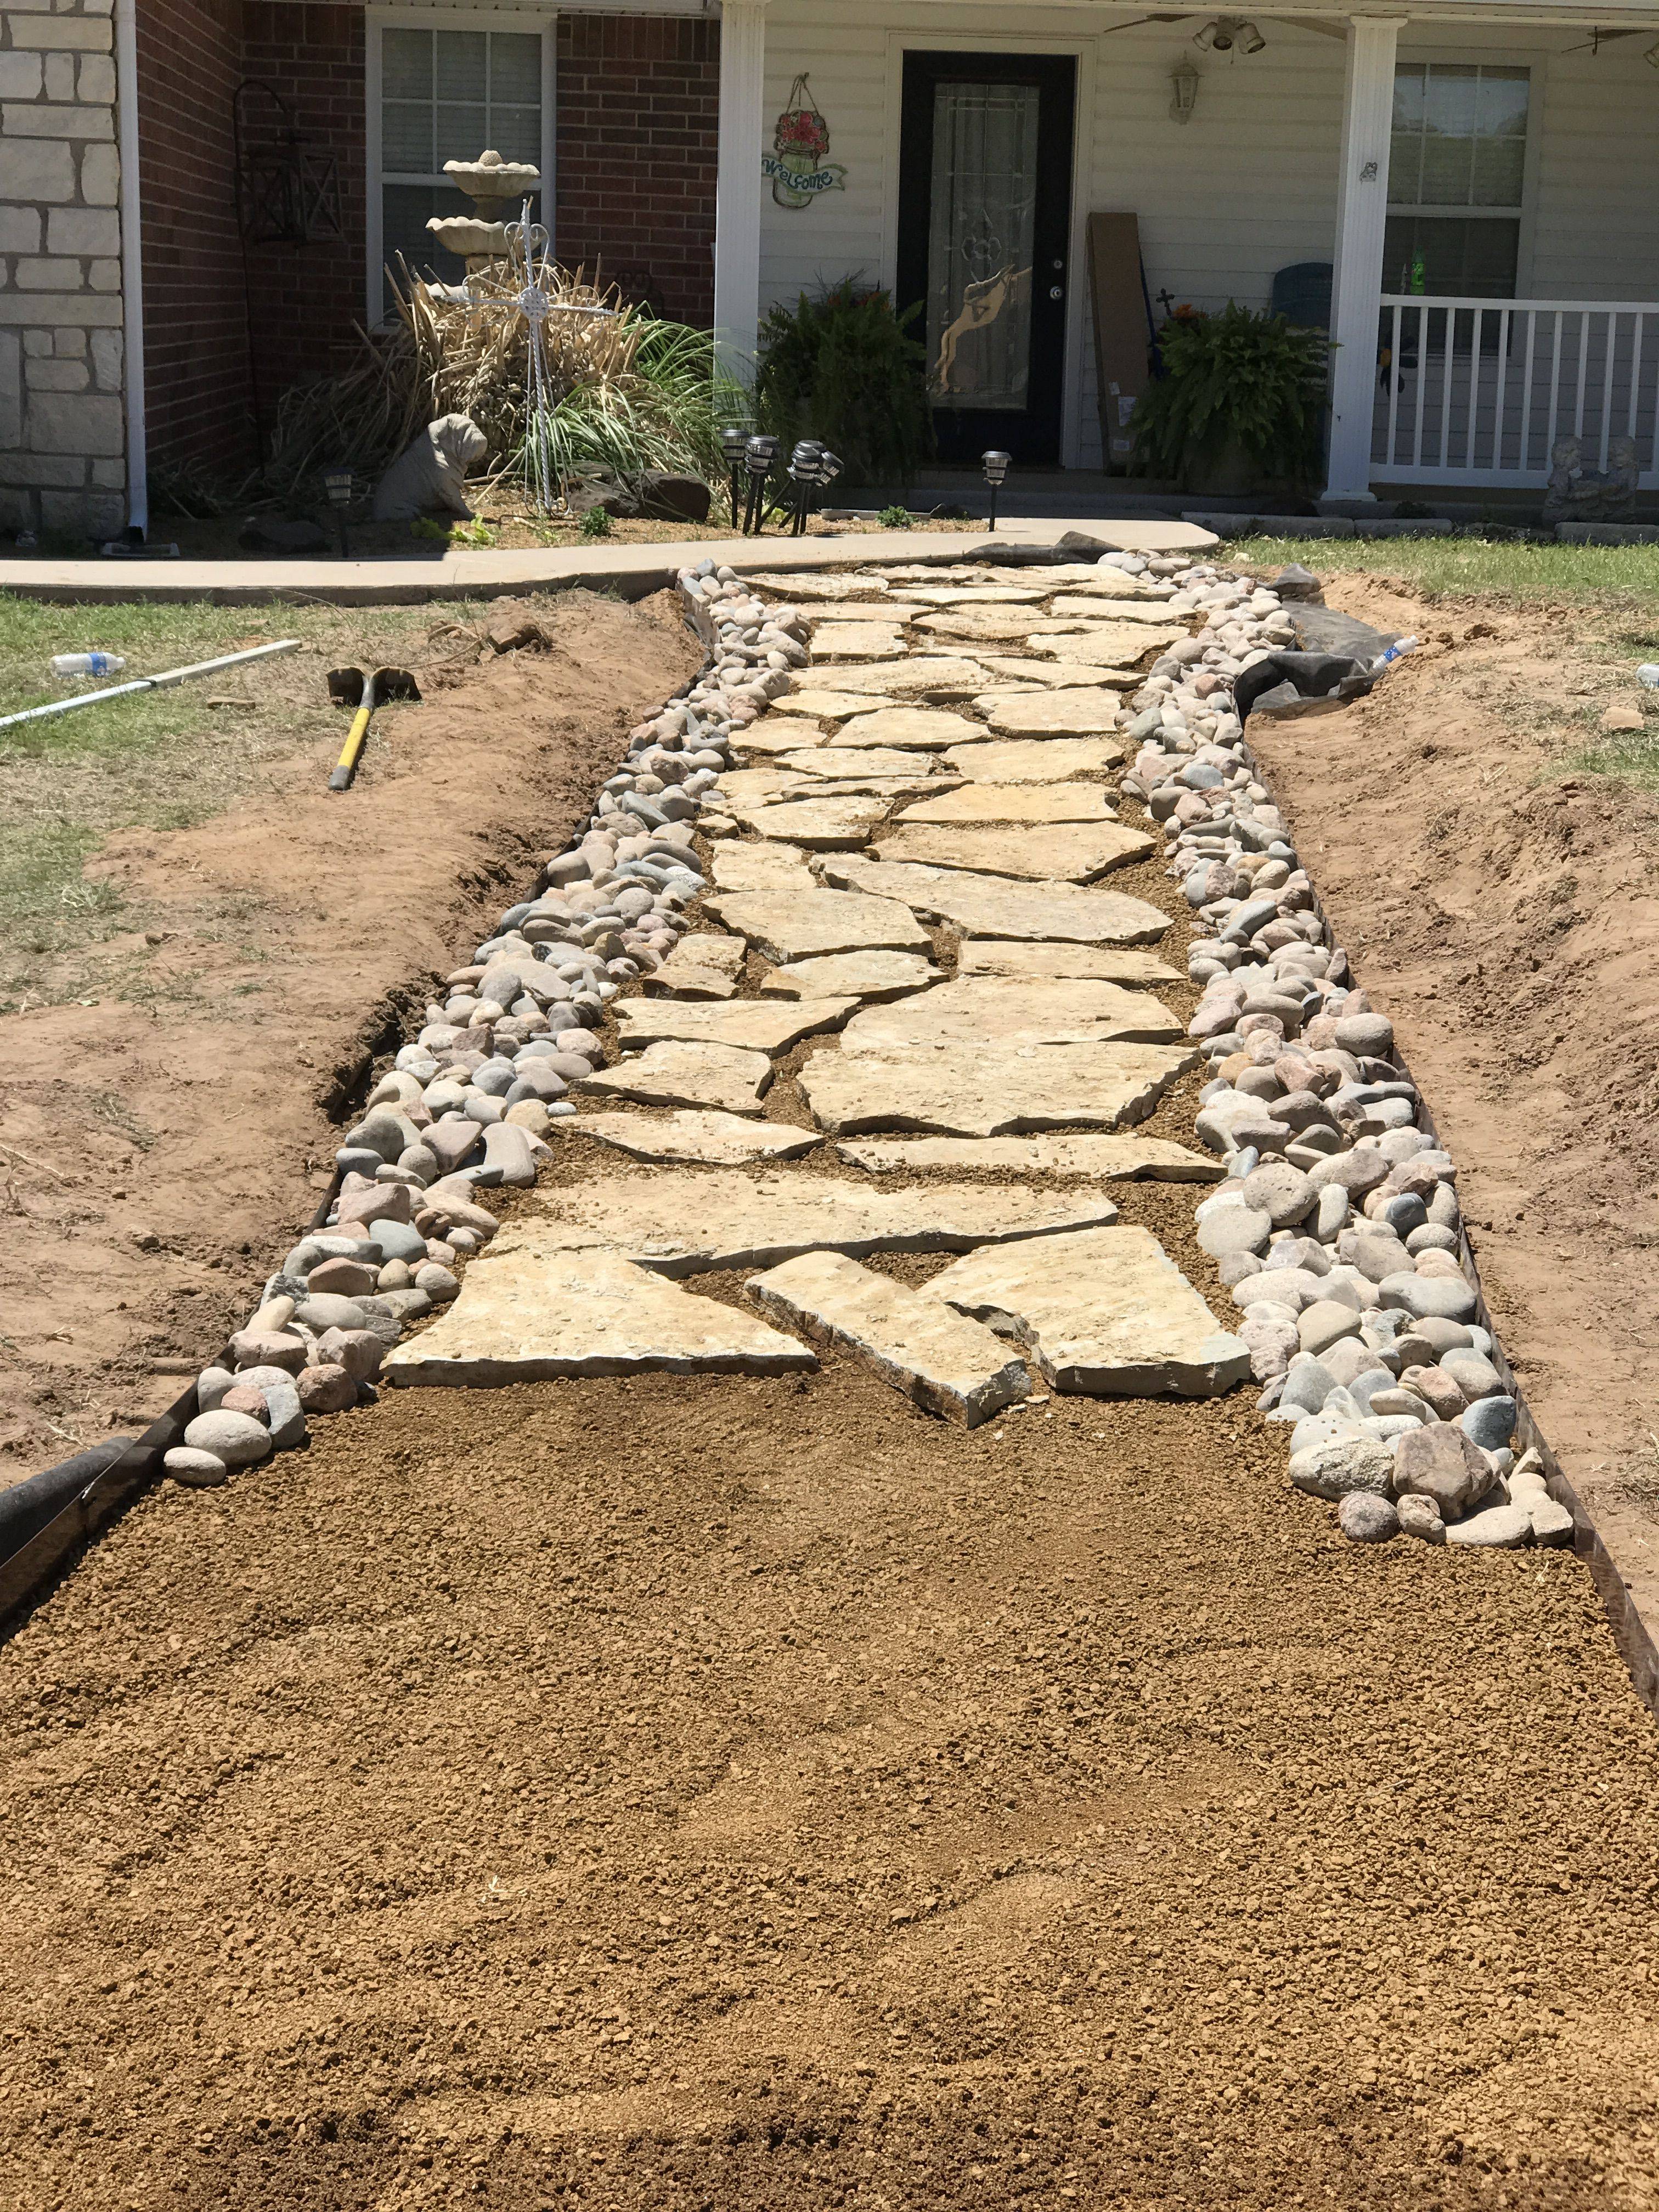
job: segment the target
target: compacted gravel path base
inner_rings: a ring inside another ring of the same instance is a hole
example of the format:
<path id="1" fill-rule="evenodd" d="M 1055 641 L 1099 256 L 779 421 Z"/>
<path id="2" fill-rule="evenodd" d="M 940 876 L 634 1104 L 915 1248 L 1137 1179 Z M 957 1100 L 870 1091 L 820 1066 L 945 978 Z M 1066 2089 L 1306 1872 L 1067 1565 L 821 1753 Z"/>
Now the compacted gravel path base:
<path id="1" fill-rule="evenodd" d="M 0 1681 L 5 1914 L 0 1930 L 0 2200 L 17 2208 L 603 2207 L 1308 2206 L 1638 2206 L 1653 2201 L 1655 1737 L 1573 1556 L 1354 1547 L 1283 1484 L 1283 1443 L 1243 1399 L 1181 1404 L 1051 1400 L 971 1432 L 931 1419 L 832 1351 L 821 1374 L 752 1381 L 668 1376 L 390 1396 L 220 1492 L 149 1494 L 20 1631 Z"/>

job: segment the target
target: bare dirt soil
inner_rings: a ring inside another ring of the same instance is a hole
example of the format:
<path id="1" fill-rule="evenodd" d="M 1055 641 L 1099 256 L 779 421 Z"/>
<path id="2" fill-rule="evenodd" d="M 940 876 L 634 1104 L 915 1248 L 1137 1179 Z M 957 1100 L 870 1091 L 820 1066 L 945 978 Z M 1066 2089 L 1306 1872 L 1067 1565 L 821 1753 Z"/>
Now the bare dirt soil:
<path id="1" fill-rule="evenodd" d="M 1329 915 L 1395 1033 L 1460 1169 L 1459 1191 L 1485 1289 L 1528 1403 L 1635 1587 L 1646 1619 L 1659 1623 L 1659 1422 L 1652 1365 L 1659 1346 L 1659 1174 L 1653 1142 L 1659 1095 L 1659 815 L 1653 793 L 1613 776 L 1572 770 L 1606 700 L 1630 701 L 1627 653 L 1615 675 L 1601 622 L 1582 609 L 1435 609 L 1370 576 L 1328 579 L 1329 602 L 1390 629 L 1420 630 L 1426 640 L 1370 698 L 1339 715 L 1249 728 Z"/>
<path id="2" fill-rule="evenodd" d="M 668 594 L 631 605 L 580 592 L 543 607 L 548 648 L 480 660 L 478 641 L 445 631 L 417 671 L 426 702 L 376 716 L 356 786 L 343 797 L 325 788 L 343 726 L 324 713 L 300 723 L 259 793 L 187 829 L 119 831 L 86 865 L 87 881 L 112 884 L 150 926 L 139 944 L 120 936 L 79 951 L 88 1000 L 0 1017 L 0 1480 L 15 1480 L 112 1431 L 138 1428 L 179 1395 L 179 1375 L 219 1348 L 327 1183 L 337 1127 L 374 1054 L 426 1002 L 431 981 L 470 956 L 482 927 L 532 882 L 537 854 L 559 847 L 618 757 L 627 727 L 683 682 L 701 655 Z M 136 957 L 146 973 L 145 995 L 126 994 Z"/>
<path id="3" fill-rule="evenodd" d="M 0 2200 L 25 2212 L 593 2207 L 596 2212 L 977 2212 L 1012 2206 L 1633 2212 L 1656 2203 L 1656 1746 L 1581 1563 L 1570 1555 L 1356 1548 L 1285 1481 L 1285 1442 L 1239 1395 L 1206 1405 L 1043 1399 L 971 1434 L 927 1416 L 833 1354 L 817 1375 L 759 1381 L 658 1376 L 482 1391 L 396 1391 L 218 1492 L 159 1489 L 135 1506 L 0 1650 Z M 1192 1237 L 1191 1187 L 1122 1184 L 1113 1192 L 1226 1311 Z M 651 1174 L 582 1139 L 561 1139 L 560 1173 Z M 1151 864 L 1115 880 L 1176 910 L 1174 890 Z M 1195 1078 L 1152 1126 L 1190 1139 Z M 735 1299 L 736 1276 L 692 1285 Z"/>

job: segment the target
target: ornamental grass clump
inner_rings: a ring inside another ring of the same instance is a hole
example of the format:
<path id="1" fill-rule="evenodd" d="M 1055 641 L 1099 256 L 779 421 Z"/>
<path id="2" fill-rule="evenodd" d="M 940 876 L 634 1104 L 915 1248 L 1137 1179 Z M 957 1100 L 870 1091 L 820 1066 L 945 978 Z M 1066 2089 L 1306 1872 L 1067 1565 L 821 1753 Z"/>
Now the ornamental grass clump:
<path id="1" fill-rule="evenodd" d="M 1291 325 L 1281 315 L 1231 304 L 1218 314 L 1182 312 L 1167 319 L 1158 334 L 1162 368 L 1138 403 L 1133 416 L 1136 465 L 1141 471 L 1164 481 L 1192 485 L 1241 461 L 1257 481 L 1304 487 L 1319 473 L 1330 340 L 1326 331 Z"/>
<path id="2" fill-rule="evenodd" d="M 469 416 L 487 439 L 486 475 L 500 477 L 522 469 L 530 424 L 528 331 L 524 319 L 508 306 L 532 273 L 551 302 L 543 329 L 550 398 L 544 429 L 552 473 L 561 479 L 580 465 L 601 465 L 626 482 L 656 470 L 720 480 L 720 427 L 741 407 L 741 399 L 716 374 L 711 334 L 652 316 L 609 289 L 538 257 L 532 272 L 518 254 L 473 272 L 464 288 L 427 281 L 400 263 L 392 280 L 397 325 L 362 338 L 361 356 L 343 375 L 295 391 L 283 399 L 266 482 L 288 491 L 346 452 L 359 471 L 375 474 L 392 459 L 426 422 L 452 412 Z"/>

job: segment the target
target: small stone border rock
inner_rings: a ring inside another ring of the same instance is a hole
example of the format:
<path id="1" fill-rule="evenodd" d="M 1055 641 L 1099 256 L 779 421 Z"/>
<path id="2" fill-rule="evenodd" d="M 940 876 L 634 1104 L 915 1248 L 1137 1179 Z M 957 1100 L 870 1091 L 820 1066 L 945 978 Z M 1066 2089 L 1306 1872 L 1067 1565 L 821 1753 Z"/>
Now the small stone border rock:
<path id="1" fill-rule="evenodd" d="M 1200 1093 L 1199 1136 L 1223 1157 L 1228 1177 L 1197 1206 L 1198 1237 L 1232 1295 L 1268 1418 L 1291 1422 L 1290 1479 L 1299 1490 L 1336 1504 L 1338 1527 L 1354 1542 L 1383 1542 L 1400 1534 L 1459 1546 L 1571 1545 L 1574 1515 L 1551 1494 L 1540 1452 L 1514 1453 L 1518 1413 L 1465 1263 L 1455 1161 L 1435 1140 L 1416 1088 L 1397 1061 L 1392 1025 L 1353 981 L 1346 954 L 1334 943 L 1235 712 L 1232 686 L 1244 670 L 1294 636 L 1279 592 L 1200 563 L 1185 570 L 1170 611 L 1203 615 L 1202 629 L 1158 661 L 1125 711 L 1121 726 L 1140 748 L 1119 787 L 1164 825 L 1170 869 L 1206 931 L 1189 946 L 1188 973 L 1204 992 L 1188 1029 L 1213 1071 Z M 1285 572 L 1286 593 L 1311 595 L 1305 571 Z M 1121 554 L 1103 562 L 1138 573 L 1138 557 Z"/>

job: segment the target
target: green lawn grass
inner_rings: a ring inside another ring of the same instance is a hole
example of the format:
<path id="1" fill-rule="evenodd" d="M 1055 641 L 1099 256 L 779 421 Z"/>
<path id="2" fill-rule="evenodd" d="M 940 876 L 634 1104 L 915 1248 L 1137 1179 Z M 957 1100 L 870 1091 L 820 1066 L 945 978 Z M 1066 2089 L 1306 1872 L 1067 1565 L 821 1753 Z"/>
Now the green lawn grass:
<path id="1" fill-rule="evenodd" d="M 1643 657 L 1659 657 L 1659 544 L 1603 546 L 1448 538 L 1309 538 L 1258 537 L 1225 541 L 1215 557 L 1229 564 L 1269 571 L 1289 562 L 1299 562 L 1318 574 L 1360 571 L 1396 579 L 1432 599 L 1480 599 L 1516 606 L 1579 605 L 1630 618 L 1626 632 L 1653 649 Z"/>
<path id="2" fill-rule="evenodd" d="M 395 663 L 429 657 L 428 635 L 446 619 L 477 619 L 478 609 L 461 605 L 362 609 L 327 606 L 249 608 L 210 604 L 60 605 L 0 594 L 0 714 L 290 635 L 302 641 L 300 651 L 156 693 L 137 695 L 0 732 L 0 1012 L 79 996 L 87 979 L 76 956 L 112 935 L 143 928 L 145 918 L 110 884 L 84 880 L 83 864 L 112 831 L 131 828 L 179 829 L 210 817 L 268 784 L 275 761 L 344 730 L 343 718 L 327 701 L 325 673 L 334 665 Z M 58 680 L 49 669 L 53 653 L 91 648 L 122 653 L 129 665 L 117 678 Z"/>

